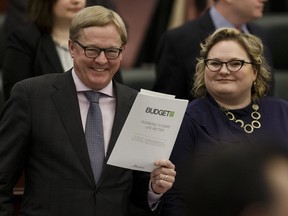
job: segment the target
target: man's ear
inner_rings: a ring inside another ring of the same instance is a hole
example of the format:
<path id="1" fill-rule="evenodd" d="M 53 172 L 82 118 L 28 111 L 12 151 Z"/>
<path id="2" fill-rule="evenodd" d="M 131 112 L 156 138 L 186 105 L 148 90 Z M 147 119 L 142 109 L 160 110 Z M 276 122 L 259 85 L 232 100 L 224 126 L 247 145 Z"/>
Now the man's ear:
<path id="1" fill-rule="evenodd" d="M 70 39 L 69 38 L 68 45 L 69 51 L 72 58 L 74 57 L 74 42 Z"/>

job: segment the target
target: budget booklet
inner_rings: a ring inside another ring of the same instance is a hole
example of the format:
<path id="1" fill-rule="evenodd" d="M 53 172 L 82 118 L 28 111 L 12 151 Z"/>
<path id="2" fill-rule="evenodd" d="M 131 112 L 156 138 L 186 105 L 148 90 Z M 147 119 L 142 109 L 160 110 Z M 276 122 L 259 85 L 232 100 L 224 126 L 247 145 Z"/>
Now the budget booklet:
<path id="1" fill-rule="evenodd" d="M 108 164 L 129 169 L 150 172 L 156 168 L 154 165 L 154 161 L 162 159 L 169 159 L 172 150 L 181 124 L 188 104 L 188 100 L 176 99 L 174 95 L 164 94 L 143 89 L 141 89 L 136 98 L 112 152 L 108 160 Z"/>

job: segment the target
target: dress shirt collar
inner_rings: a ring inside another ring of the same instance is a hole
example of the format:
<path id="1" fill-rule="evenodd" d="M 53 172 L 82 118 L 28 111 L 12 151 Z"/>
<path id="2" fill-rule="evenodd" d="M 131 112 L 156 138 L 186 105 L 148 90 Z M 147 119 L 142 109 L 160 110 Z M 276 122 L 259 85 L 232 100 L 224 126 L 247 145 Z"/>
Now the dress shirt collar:
<path id="1" fill-rule="evenodd" d="M 92 90 L 92 89 L 86 86 L 85 85 L 79 78 L 74 69 L 73 67 L 72 71 L 72 75 L 76 88 L 77 92 L 80 92 Z M 100 92 L 110 97 L 115 97 L 115 95 L 113 89 L 113 81 L 111 80 L 107 86 L 97 92 Z"/>
<path id="2" fill-rule="evenodd" d="M 217 29 L 226 27 L 231 28 L 235 28 L 235 26 L 226 19 L 218 12 L 214 6 L 212 6 L 209 12 L 214 24 L 216 28 Z M 246 24 L 244 24 L 241 28 L 243 32 L 248 33 L 249 33 L 248 29 Z"/>

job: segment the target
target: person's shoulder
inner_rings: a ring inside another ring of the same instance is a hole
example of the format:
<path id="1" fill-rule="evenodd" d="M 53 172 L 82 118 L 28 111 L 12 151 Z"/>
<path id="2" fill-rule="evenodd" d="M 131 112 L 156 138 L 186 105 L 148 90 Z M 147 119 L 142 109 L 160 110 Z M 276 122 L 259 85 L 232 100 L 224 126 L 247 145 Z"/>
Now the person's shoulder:
<path id="1" fill-rule="evenodd" d="M 211 105 L 212 104 L 210 100 L 209 96 L 206 96 L 202 98 L 196 98 L 190 101 L 188 105 L 188 107 L 206 107 Z"/>
<path id="2" fill-rule="evenodd" d="M 195 98 L 197 99 L 193 99 L 193 100 L 189 102 L 188 107 L 188 108 L 192 108 L 202 106 L 203 102 L 203 99 L 199 98 Z"/>
<path id="3" fill-rule="evenodd" d="M 190 101 L 187 107 L 186 113 L 187 112 L 189 115 L 194 116 L 198 116 L 206 113 L 206 114 L 210 113 L 207 111 L 210 110 L 213 105 L 206 96 L 205 98 L 197 98 Z"/>
<path id="4" fill-rule="evenodd" d="M 287 109 L 288 112 L 288 101 L 284 99 L 275 97 L 265 96 L 265 97 L 261 99 L 260 103 L 261 104 L 259 105 L 264 104 L 262 105 L 268 108 L 275 108 L 279 109 L 279 108 L 283 109 L 281 108 Z"/>
<path id="5" fill-rule="evenodd" d="M 254 22 L 249 22 L 251 23 L 247 23 L 247 27 L 250 33 L 257 36 L 261 38 L 264 37 L 266 37 L 267 31 L 264 27 Z"/>
<path id="6" fill-rule="evenodd" d="M 38 27 L 33 23 L 26 23 L 20 26 L 19 26 L 13 31 L 11 33 L 8 37 L 8 43 L 17 43 L 16 41 L 21 44 L 30 44 L 30 46 L 37 44 L 38 40 L 41 36 L 42 35 Z"/>
<path id="7" fill-rule="evenodd" d="M 121 94 L 126 94 L 128 96 L 136 97 L 138 93 L 138 91 L 126 85 L 120 83 L 114 80 L 113 82 L 116 88 L 116 89 L 117 92 L 121 92 Z"/>
<path id="8" fill-rule="evenodd" d="M 186 22 L 180 26 L 168 30 L 163 34 L 166 35 L 171 35 L 176 37 L 178 36 L 182 36 L 186 34 L 189 34 L 189 37 L 186 38 L 201 35 L 199 31 L 206 31 L 206 29 L 214 28 L 210 14 L 207 11 L 206 13 L 192 20 Z"/>
<path id="9" fill-rule="evenodd" d="M 25 85 L 33 87 L 33 86 L 40 85 L 51 84 L 57 81 L 58 80 L 65 79 L 69 77 L 72 79 L 72 76 L 70 72 L 66 72 L 64 73 L 56 73 L 46 74 L 38 76 L 27 78 L 23 80 L 19 81 L 19 83 L 21 83 Z"/>
<path id="10" fill-rule="evenodd" d="M 277 103 L 288 103 L 288 101 L 279 97 L 269 96 L 265 96 L 260 100 L 267 103 L 274 103 L 272 104 Z"/>
<path id="11" fill-rule="evenodd" d="M 55 73 L 42 75 L 25 79 L 18 82 L 14 85 L 11 91 L 11 97 L 22 94 L 26 92 L 25 94 L 29 95 L 33 95 L 39 97 L 39 98 L 48 93 L 52 93 L 55 89 L 66 88 L 69 86 L 68 88 L 73 88 L 73 79 L 71 73 L 67 72 L 63 73 Z"/>
<path id="12" fill-rule="evenodd" d="M 265 28 L 257 23 L 252 21 L 253 22 L 249 22 L 245 24 L 251 28 L 255 29 L 259 29 L 264 30 Z"/>
<path id="13" fill-rule="evenodd" d="M 28 23 L 25 23 L 17 27 L 11 34 L 12 35 L 19 35 L 19 37 L 25 35 L 30 35 L 30 37 L 33 37 L 41 34 L 39 29 L 36 24 L 35 24 L 31 22 L 26 22 Z"/>

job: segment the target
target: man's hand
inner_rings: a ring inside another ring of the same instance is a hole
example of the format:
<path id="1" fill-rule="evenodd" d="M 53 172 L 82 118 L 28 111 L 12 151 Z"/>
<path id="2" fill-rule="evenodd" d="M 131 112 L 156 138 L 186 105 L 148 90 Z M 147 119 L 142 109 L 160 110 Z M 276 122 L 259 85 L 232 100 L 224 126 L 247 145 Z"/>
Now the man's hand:
<path id="1" fill-rule="evenodd" d="M 169 160 L 159 160 L 154 163 L 154 164 L 159 167 L 152 171 L 150 176 L 152 184 L 152 189 L 154 193 L 162 194 L 169 190 L 172 186 L 175 180 L 176 173 L 174 164 Z"/>

